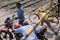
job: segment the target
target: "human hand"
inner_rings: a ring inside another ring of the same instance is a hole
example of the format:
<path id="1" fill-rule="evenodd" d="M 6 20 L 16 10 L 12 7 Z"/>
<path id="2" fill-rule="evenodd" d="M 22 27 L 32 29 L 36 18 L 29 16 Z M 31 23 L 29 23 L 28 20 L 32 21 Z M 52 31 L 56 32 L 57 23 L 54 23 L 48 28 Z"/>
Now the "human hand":
<path id="1" fill-rule="evenodd" d="M 17 17 L 15 17 L 15 20 L 17 20 Z"/>

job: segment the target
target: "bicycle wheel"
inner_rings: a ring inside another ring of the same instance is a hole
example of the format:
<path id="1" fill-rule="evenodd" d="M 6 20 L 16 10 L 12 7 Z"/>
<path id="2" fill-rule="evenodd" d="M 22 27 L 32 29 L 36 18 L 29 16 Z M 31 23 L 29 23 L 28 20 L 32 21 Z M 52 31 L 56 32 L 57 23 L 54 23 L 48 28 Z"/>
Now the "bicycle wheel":
<path id="1" fill-rule="evenodd" d="M 22 33 L 15 33 L 15 36 L 16 40 L 20 40 L 23 36 Z"/>
<path id="2" fill-rule="evenodd" d="M 48 40 L 45 36 L 44 39 L 44 40 Z"/>
<path id="3" fill-rule="evenodd" d="M 33 13 L 34 14 L 30 14 L 29 17 L 29 21 L 34 24 L 38 23 L 37 22 L 40 18 L 37 14 Z"/>
<path id="4" fill-rule="evenodd" d="M 55 15 L 53 15 L 48 18 L 52 19 L 51 21 L 50 19 L 51 25 L 52 26 L 57 26 L 59 23 L 59 18 Z"/>

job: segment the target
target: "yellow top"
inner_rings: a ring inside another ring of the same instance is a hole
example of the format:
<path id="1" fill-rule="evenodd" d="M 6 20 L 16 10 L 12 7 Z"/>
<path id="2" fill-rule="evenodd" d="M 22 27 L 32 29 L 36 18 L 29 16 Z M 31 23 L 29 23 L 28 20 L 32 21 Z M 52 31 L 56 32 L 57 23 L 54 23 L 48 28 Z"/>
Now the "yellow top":
<path id="1" fill-rule="evenodd" d="M 45 20 L 49 20 L 48 19 L 50 15 L 50 13 L 48 13 L 45 17 L 46 12 L 45 14 L 45 12 L 40 12 L 39 15 L 41 17 L 45 16 L 44 21 Z"/>

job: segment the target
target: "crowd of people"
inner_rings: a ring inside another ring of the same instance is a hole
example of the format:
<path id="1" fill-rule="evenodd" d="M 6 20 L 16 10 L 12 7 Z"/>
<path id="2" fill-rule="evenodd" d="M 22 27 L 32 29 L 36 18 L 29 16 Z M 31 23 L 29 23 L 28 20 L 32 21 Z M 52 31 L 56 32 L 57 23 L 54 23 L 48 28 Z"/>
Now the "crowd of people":
<path id="1" fill-rule="evenodd" d="M 10 19 L 10 17 L 7 18 L 7 19 L 5 20 L 5 22 L 4 22 L 4 27 L 1 27 L 1 28 L 4 28 L 0 30 L 0 32 L 4 32 L 5 33 L 4 38 L 6 38 L 6 36 L 8 34 L 10 35 L 11 39 L 13 39 L 13 36 L 12 33 L 9 31 L 9 29 L 12 29 L 14 33 L 15 31 L 16 37 L 18 40 L 22 40 L 23 38 L 22 36 L 26 36 L 27 31 L 31 28 L 33 28 L 31 25 L 30 26 L 28 22 L 24 22 L 25 21 L 25 17 L 24 17 L 24 10 L 22 6 L 21 3 L 16 3 L 16 6 L 18 9 L 17 17 L 14 18 L 16 21 L 18 18 L 19 22 L 18 22 L 18 25 L 14 25 L 11 19 Z M 46 28 L 43 29 L 43 30 L 40 28 L 37 28 L 29 35 L 29 37 L 26 39 L 25 40 L 39 40 L 38 36 L 36 35 L 41 34 L 41 35 L 44 35 L 44 33 L 46 32 Z M 22 36 L 19 36 L 20 33 Z M 13 26 L 15 26 L 15 28 Z M 13 28 L 14 28 L 14 29 Z M 22 37 L 22 38 L 21 37 Z M 1 40 L 2 40 L 2 39 Z"/>
<path id="2" fill-rule="evenodd" d="M 4 29 L 8 28 L 8 31 L 4 30 L 1 31 L 6 33 L 5 34 L 4 38 L 6 38 L 6 35 L 9 34 L 12 40 L 13 39 L 13 35 L 12 35 L 10 31 L 9 33 L 9 28 L 10 30 L 11 28 L 16 35 L 17 40 L 23 40 L 21 39 L 28 40 L 40 40 L 40 39 L 44 40 L 43 37 L 45 38 L 44 34 L 45 34 L 47 30 L 46 25 L 43 26 L 43 22 L 46 22 L 49 27 L 51 28 L 54 33 L 57 33 L 52 29 L 49 22 L 44 20 L 45 21 L 43 21 L 41 26 L 43 27 L 41 28 L 37 27 L 27 38 L 28 39 L 25 39 L 22 37 L 28 35 L 26 34 L 29 29 L 33 28 L 31 25 L 30 26 L 28 22 L 24 22 L 25 20 L 24 14 L 24 10 L 21 4 L 22 3 L 16 3 L 16 7 L 18 8 L 17 18 L 16 16 L 15 19 L 16 21 L 18 18 L 19 22 L 16 28 L 13 28 L 11 24 L 13 24 L 10 19 L 9 17 L 6 19 L 4 23 L 5 23 L 5 25 Z M 18 35 L 21 34 L 21 36 Z M 17 25 L 12 25 L 15 26 Z M 8 32 L 8 33 L 7 34 L 7 32 Z M 58 34 L 56 34 L 56 35 L 57 35 Z"/>

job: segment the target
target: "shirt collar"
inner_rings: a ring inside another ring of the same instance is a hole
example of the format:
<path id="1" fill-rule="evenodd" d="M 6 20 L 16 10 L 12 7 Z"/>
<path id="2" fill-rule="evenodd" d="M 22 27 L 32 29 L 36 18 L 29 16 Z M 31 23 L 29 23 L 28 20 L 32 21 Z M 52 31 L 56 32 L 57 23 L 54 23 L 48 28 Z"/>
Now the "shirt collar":
<path id="1" fill-rule="evenodd" d="M 21 6 L 19 7 L 18 8 L 18 9 L 22 7 Z"/>

